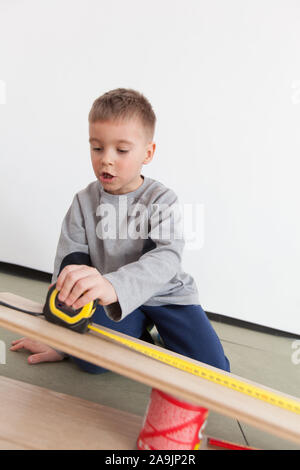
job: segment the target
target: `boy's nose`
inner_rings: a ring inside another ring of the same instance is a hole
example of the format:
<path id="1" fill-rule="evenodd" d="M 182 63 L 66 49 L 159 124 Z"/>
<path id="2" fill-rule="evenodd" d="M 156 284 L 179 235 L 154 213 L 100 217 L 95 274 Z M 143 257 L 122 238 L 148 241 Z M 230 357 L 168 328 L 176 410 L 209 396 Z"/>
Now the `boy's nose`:
<path id="1" fill-rule="evenodd" d="M 102 154 L 101 162 L 103 166 L 109 167 L 110 164 L 113 164 L 113 157 L 110 152 L 106 152 Z"/>

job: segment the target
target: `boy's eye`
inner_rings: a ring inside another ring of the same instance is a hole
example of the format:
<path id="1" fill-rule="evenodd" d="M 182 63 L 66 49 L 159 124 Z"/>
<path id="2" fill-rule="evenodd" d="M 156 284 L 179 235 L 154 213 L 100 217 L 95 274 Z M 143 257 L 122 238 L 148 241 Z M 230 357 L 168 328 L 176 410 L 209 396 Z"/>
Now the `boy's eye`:
<path id="1" fill-rule="evenodd" d="M 93 151 L 100 152 L 102 149 L 103 148 L 93 148 Z M 128 152 L 128 150 L 117 149 L 119 152 L 124 153 Z"/>

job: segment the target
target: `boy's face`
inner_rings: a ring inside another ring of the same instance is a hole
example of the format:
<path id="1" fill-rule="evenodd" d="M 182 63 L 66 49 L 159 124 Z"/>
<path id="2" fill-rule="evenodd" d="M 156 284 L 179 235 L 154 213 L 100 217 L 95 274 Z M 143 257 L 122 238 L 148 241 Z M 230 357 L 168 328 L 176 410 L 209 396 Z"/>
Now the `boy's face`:
<path id="1" fill-rule="evenodd" d="M 152 160 L 155 149 L 155 142 L 147 142 L 146 133 L 139 119 L 132 119 L 127 120 L 111 121 L 98 121 L 94 123 L 89 123 L 89 138 L 92 164 L 95 175 L 100 181 L 106 191 L 112 194 L 125 194 L 135 190 L 142 184 L 141 169 L 143 165 L 148 163 Z M 106 177 L 104 173 L 108 173 L 114 176 L 111 178 Z"/>

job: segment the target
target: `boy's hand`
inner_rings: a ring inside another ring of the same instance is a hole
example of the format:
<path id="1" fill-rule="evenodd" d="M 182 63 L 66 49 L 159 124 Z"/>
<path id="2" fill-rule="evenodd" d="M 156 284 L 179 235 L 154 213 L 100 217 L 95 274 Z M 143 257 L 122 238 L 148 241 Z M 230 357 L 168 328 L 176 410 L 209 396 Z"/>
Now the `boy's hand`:
<path id="1" fill-rule="evenodd" d="M 17 340 L 12 341 L 12 345 L 10 350 L 15 351 L 23 348 L 35 354 L 28 356 L 28 361 L 30 364 L 44 362 L 51 362 L 60 361 L 64 359 L 63 355 L 60 354 L 49 346 L 26 337 L 24 337 Z"/>
<path id="2" fill-rule="evenodd" d="M 108 305 L 117 301 L 118 299 L 116 292 L 112 284 L 108 280 L 104 278 L 96 268 L 84 265 L 67 265 L 61 272 L 56 281 L 56 287 L 59 292 L 58 299 L 67 305 L 77 309 L 81 308 L 88 303 L 97 299 L 101 305 Z"/>

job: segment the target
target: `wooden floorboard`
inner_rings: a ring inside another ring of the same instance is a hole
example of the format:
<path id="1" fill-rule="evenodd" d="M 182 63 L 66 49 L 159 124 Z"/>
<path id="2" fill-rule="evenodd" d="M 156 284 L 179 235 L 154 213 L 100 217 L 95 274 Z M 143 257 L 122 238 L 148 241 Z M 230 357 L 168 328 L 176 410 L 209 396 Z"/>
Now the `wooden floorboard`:
<path id="1" fill-rule="evenodd" d="M 4 377 L 0 377 L 0 395 L 1 409 L 0 432 L 0 449 L 21 449 L 58 450 L 62 449 L 131 450 L 136 449 L 136 441 L 142 426 L 142 417 L 138 416 L 65 394 L 55 392 L 45 388 Z"/>

